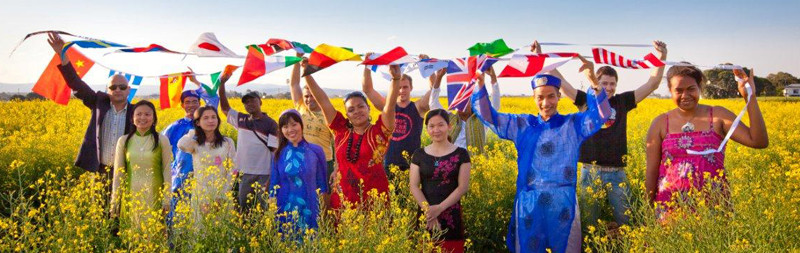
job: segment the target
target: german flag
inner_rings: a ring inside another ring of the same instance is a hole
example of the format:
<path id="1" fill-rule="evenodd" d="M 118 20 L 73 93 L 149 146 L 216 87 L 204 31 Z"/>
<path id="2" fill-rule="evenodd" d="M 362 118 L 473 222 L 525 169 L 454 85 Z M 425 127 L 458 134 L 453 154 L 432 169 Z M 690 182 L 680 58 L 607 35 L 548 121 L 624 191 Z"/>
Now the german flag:
<path id="1" fill-rule="evenodd" d="M 309 75 L 342 61 L 362 61 L 362 58 L 358 55 L 352 52 L 352 48 L 350 50 L 343 48 L 325 44 L 321 44 L 316 47 L 309 57 L 308 65 L 304 71 L 303 76 Z"/>

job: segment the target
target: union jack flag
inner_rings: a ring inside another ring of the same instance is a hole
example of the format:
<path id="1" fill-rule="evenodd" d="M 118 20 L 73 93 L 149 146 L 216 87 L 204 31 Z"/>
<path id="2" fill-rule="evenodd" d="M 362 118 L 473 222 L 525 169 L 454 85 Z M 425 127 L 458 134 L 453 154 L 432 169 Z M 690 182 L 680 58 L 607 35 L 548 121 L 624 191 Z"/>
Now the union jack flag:
<path id="1" fill-rule="evenodd" d="M 476 72 L 478 69 L 482 72 L 486 70 L 494 64 L 498 60 L 484 55 L 480 55 L 463 58 L 458 58 L 450 61 L 447 68 L 447 90 L 449 105 L 447 110 L 454 110 L 463 111 L 469 103 L 478 76 Z"/>

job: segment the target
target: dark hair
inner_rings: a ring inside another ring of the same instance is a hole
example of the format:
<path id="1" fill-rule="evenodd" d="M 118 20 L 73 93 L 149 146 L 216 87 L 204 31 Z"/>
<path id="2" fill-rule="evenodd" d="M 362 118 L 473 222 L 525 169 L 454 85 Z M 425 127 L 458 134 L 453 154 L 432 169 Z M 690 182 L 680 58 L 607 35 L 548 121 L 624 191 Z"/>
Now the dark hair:
<path id="1" fill-rule="evenodd" d="M 351 99 L 354 98 L 359 98 L 363 100 L 369 107 L 369 105 L 368 101 L 366 97 L 362 92 L 358 91 L 353 91 L 355 92 L 351 92 L 345 95 L 344 98 L 343 102 L 345 103 Z"/>
<path id="2" fill-rule="evenodd" d="M 613 77 L 618 81 L 618 75 L 615 69 L 610 66 L 603 66 L 599 68 L 598 68 L 596 72 L 596 75 L 598 79 L 603 75 L 605 75 Z"/>
<path id="3" fill-rule="evenodd" d="M 147 106 L 152 110 L 153 114 L 153 121 L 151 126 L 149 130 L 150 131 L 154 141 L 152 151 L 155 151 L 159 144 L 159 133 L 155 130 L 155 126 L 157 123 L 157 116 L 154 104 L 146 100 L 141 100 L 134 105 L 132 109 L 132 114 L 139 107 L 143 106 Z M 133 128 L 127 135 L 125 142 L 125 146 L 127 146 L 132 136 L 136 133 L 137 129 Z"/>
<path id="4" fill-rule="evenodd" d="M 446 110 L 442 109 L 436 109 L 429 111 L 426 115 L 424 121 L 424 126 L 428 124 L 429 120 L 436 116 L 440 116 L 445 122 L 445 123 L 449 125 L 450 123 L 449 114 Z M 449 134 L 447 136 L 448 143 L 449 142 L 453 143 L 453 140 Z"/>
<path id="5" fill-rule="evenodd" d="M 427 125 L 430 119 L 436 116 L 438 116 L 442 117 L 444 121 L 448 124 L 450 123 L 449 120 L 449 115 L 447 111 L 443 109 L 436 109 L 429 111 L 426 115 L 424 120 L 424 124 Z"/>
<path id="6" fill-rule="evenodd" d="M 302 129 L 304 129 L 302 118 L 299 114 L 292 112 L 283 113 L 279 118 L 278 123 L 278 132 L 279 144 L 277 149 L 275 153 L 275 157 L 274 162 L 279 159 L 282 151 L 289 143 L 288 139 L 283 135 L 282 131 L 282 127 L 288 125 L 290 120 L 299 123 Z"/>
<path id="7" fill-rule="evenodd" d="M 703 88 L 703 82 L 705 78 L 701 70 L 696 67 L 692 65 L 686 66 L 677 65 L 670 68 L 667 72 L 667 85 L 671 90 L 671 85 L 670 81 L 673 77 L 677 76 L 688 77 L 694 79 L 697 83 L 701 91 Z M 691 63 L 684 61 L 679 63 L 687 64 Z"/>
<path id="8" fill-rule="evenodd" d="M 207 105 L 199 108 L 195 111 L 194 118 L 193 122 L 195 130 L 195 134 L 197 138 L 197 142 L 201 145 L 205 144 L 207 138 L 203 129 L 199 126 L 199 121 L 202 115 L 206 111 L 213 111 L 216 115 L 218 124 L 214 132 L 215 139 L 212 146 L 215 148 L 221 147 L 223 145 L 224 139 L 219 129 L 221 122 L 221 120 L 217 111 L 213 106 Z"/>

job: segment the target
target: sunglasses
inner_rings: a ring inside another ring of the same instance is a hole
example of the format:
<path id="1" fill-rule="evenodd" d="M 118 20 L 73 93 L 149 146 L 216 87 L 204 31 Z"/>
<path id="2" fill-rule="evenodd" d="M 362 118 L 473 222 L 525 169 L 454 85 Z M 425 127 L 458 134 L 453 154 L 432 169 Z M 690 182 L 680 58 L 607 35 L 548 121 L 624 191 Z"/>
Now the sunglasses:
<path id="1" fill-rule="evenodd" d="M 118 89 L 123 91 L 127 89 L 129 87 L 126 85 L 112 85 L 107 87 L 109 88 L 107 89 L 112 90 L 116 90 Z"/>

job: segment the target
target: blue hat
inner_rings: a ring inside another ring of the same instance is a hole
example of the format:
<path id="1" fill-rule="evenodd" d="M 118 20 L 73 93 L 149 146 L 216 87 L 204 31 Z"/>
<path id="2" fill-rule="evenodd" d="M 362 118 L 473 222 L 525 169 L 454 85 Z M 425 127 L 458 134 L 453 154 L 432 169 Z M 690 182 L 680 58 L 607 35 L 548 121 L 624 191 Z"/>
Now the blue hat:
<path id="1" fill-rule="evenodd" d="M 546 86 L 552 86 L 556 88 L 556 89 L 560 89 L 561 81 L 559 78 L 552 75 L 546 74 L 541 74 L 534 76 L 534 77 L 531 82 L 531 86 L 533 90 L 539 87 Z"/>
<path id="2" fill-rule="evenodd" d="M 280 116 L 284 116 L 283 115 L 291 113 L 292 114 L 296 114 L 297 116 L 301 116 L 301 114 L 295 109 L 288 109 L 284 111 L 280 114 Z"/>
<path id="3" fill-rule="evenodd" d="M 186 90 L 188 91 L 183 91 L 180 98 L 181 100 L 182 103 L 186 97 L 194 97 L 198 99 L 200 99 L 200 96 L 196 90 Z"/>

